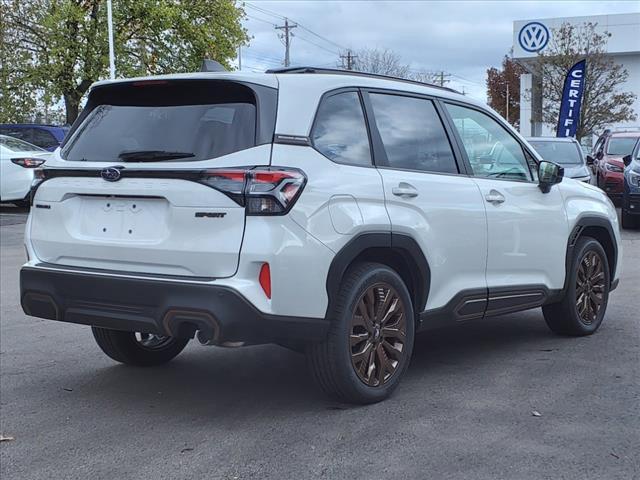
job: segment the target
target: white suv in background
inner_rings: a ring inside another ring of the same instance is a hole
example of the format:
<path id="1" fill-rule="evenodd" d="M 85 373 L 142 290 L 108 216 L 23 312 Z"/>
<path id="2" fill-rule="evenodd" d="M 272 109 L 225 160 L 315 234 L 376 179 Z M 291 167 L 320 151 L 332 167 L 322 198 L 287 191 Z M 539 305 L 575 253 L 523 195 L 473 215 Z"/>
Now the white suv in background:
<path id="1" fill-rule="evenodd" d="M 542 160 L 523 138 L 491 109 L 451 90 L 393 78 L 303 67 L 256 74 L 234 73 L 202 73 L 100 82 L 92 86 L 86 106 L 63 145 L 39 172 L 25 238 L 28 260 L 21 271 L 21 303 L 28 315 L 91 326 L 98 345 L 113 359 L 131 365 L 158 365 L 175 357 L 195 335 L 201 343 L 228 347 L 272 342 L 306 352 L 313 375 L 327 393 L 344 401 L 366 403 L 382 400 L 395 389 L 410 361 L 416 331 L 542 306 L 546 322 L 553 331 L 570 336 L 595 333 L 604 316 L 610 291 L 616 287 L 620 271 L 620 235 L 615 209 L 602 191 L 584 183 L 563 178 L 563 168 Z"/>

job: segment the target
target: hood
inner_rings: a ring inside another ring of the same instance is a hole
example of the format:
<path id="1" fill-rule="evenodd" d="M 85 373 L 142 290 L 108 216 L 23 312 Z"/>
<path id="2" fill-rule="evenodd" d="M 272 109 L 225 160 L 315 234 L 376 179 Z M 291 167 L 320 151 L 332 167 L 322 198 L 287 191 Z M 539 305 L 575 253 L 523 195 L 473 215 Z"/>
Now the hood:
<path id="1" fill-rule="evenodd" d="M 578 178 L 590 176 L 591 172 L 587 166 L 583 164 L 579 165 L 571 166 L 564 166 L 564 176 L 568 178 Z"/>

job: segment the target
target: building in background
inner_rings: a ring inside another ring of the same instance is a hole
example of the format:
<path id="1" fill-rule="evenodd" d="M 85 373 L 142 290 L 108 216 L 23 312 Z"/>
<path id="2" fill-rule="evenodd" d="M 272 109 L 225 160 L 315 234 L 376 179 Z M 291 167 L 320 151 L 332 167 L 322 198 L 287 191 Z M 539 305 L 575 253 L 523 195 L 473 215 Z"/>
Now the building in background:
<path id="1" fill-rule="evenodd" d="M 571 17 L 544 19 L 535 19 L 515 21 L 513 25 L 513 57 L 526 68 L 534 63 L 538 51 L 543 51 L 550 43 L 554 29 L 559 29 L 564 22 L 578 27 L 586 23 L 598 24 L 596 30 L 602 33 L 607 32 L 611 34 L 607 44 L 607 54 L 611 56 L 615 62 L 623 65 L 629 73 L 628 81 L 621 87 L 626 91 L 632 91 L 638 95 L 632 107 L 635 113 L 640 117 L 640 13 Z M 541 118 L 542 106 L 541 79 L 530 73 L 521 76 L 520 117 L 520 131 L 525 136 L 555 136 L 556 125 L 543 124 Z M 636 122 L 610 125 L 612 129 L 631 127 L 640 123 L 640 118 Z"/>

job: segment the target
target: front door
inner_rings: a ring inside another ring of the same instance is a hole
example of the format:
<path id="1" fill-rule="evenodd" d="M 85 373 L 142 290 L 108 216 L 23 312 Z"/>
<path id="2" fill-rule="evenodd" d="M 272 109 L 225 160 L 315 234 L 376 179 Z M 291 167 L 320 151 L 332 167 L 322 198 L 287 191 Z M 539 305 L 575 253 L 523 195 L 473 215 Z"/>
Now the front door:
<path id="1" fill-rule="evenodd" d="M 557 185 L 545 194 L 538 188 L 536 163 L 516 139 L 497 119 L 473 108 L 452 104 L 445 104 L 463 145 L 476 183 L 480 189 L 487 216 L 488 226 L 488 251 L 486 279 L 489 290 L 489 313 L 501 313 L 500 309 L 508 310 L 512 307 L 540 303 L 551 290 L 562 288 L 564 283 L 568 228 L 563 200 Z"/>

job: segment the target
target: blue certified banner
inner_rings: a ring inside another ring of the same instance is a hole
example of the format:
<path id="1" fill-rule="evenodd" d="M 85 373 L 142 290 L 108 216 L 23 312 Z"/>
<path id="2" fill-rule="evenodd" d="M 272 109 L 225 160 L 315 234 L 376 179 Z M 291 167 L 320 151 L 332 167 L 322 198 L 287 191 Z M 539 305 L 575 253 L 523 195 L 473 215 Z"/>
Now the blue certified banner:
<path id="1" fill-rule="evenodd" d="M 586 60 L 582 60 L 571 67 L 565 79 L 560 109 L 557 131 L 557 137 L 575 137 L 580 118 L 580 112 L 585 82 L 586 68 Z"/>

